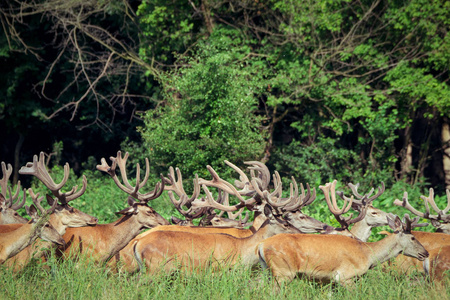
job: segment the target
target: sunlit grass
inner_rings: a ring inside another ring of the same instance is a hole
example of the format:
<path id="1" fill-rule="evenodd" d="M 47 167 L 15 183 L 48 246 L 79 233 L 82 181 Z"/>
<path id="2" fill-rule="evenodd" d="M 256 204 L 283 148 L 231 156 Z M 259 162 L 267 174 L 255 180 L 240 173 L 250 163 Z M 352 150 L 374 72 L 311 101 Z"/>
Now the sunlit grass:
<path id="1" fill-rule="evenodd" d="M 273 282 L 267 271 L 262 271 L 258 266 L 252 270 L 240 267 L 215 271 L 207 269 L 197 273 L 191 273 L 180 271 L 169 274 L 160 273 L 151 277 L 146 274 L 115 273 L 106 268 L 86 260 L 58 262 L 52 258 L 45 264 L 33 263 L 17 274 L 0 266 L 1 282 L 1 299 L 405 299 L 409 297 L 416 299 L 450 299 L 450 279 L 440 283 L 428 282 L 420 273 L 409 276 L 399 274 L 392 270 L 379 268 L 375 268 L 365 275 L 356 280 L 352 287 L 344 287 L 337 284 L 322 284 L 303 278 L 296 278 L 292 282 L 280 287 Z"/>

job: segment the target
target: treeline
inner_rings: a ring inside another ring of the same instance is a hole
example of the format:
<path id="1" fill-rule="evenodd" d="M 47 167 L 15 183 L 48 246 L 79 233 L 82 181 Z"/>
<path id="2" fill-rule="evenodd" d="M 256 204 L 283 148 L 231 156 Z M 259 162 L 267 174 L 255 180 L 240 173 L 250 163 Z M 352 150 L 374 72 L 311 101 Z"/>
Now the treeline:
<path id="1" fill-rule="evenodd" d="M 433 186 L 440 195 L 450 186 L 450 101 L 449 78 L 450 54 L 450 5 L 448 1 L 275 1 L 163 1 L 159 0 L 127 1 L 5 0 L 0 5 L 0 16 L 3 30 L 0 36 L 0 92 L 1 160 L 21 165 L 40 150 L 63 156 L 61 161 L 69 161 L 75 170 L 92 169 L 102 156 L 113 155 L 120 148 L 133 152 L 133 157 L 149 157 L 155 172 L 167 173 L 168 166 L 178 166 L 187 174 L 205 174 L 207 164 L 225 174 L 224 158 L 240 165 L 245 160 L 262 160 L 285 177 L 292 175 L 299 181 L 319 185 L 331 179 L 361 182 L 373 187 L 383 181 L 389 186 L 397 182 L 420 186 Z"/>

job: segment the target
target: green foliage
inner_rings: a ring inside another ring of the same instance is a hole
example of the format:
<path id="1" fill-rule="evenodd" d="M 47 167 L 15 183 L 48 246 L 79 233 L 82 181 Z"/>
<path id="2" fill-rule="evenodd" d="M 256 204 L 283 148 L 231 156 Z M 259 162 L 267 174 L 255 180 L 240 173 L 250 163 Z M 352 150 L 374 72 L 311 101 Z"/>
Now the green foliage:
<path id="1" fill-rule="evenodd" d="M 238 61 L 249 54 L 249 47 L 243 43 L 242 37 L 236 30 L 218 29 L 206 41 L 200 42 L 196 48 L 196 55 L 186 61 L 190 66 L 166 75 L 166 81 L 172 88 L 166 92 L 165 105 L 156 110 L 148 111 L 144 117 L 145 125 L 140 130 L 150 153 L 150 158 L 153 165 L 158 165 L 164 173 L 169 166 L 180 167 L 186 174 L 205 173 L 207 164 L 219 169 L 223 168 L 223 160 L 227 159 L 238 164 L 245 160 L 253 160 L 261 157 L 264 146 L 264 136 L 260 128 L 262 119 L 255 114 L 257 103 L 257 95 L 261 93 L 262 82 L 261 66 L 258 61 L 244 63 Z"/>
<path id="2" fill-rule="evenodd" d="M 346 149 L 339 149 L 334 139 L 328 138 L 319 138 L 316 142 L 310 145 L 304 145 L 298 141 L 294 141 L 276 153 L 274 158 L 275 164 L 275 169 L 280 170 L 290 170 L 289 175 L 294 176 L 298 182 L 310 183 L 315 186 L 329 182 L 335 179 L 346 182 L 350 181 L 354 178 L 361 178 L 363 174 L 362 164 L 357 153 Z"/>
<path id="3" fill-rule="evenodd" d="M 187 2 L 169 2 L 162 0 L 144 0 L 139 6 L 137 13 L 139 17 L 140 25 L 144 37 L 140 46 L 139 53 L 142 58 L 149 61 L 156 59 L 164 62 L 173 60 L 173 51 L 179 51 L 180 54 L 186 49 L 186 45 L 190 45 L 193 41 L 193 33 L 194 29 L 198 29 L 198 22 L 192 17 L 191 4 Z"/>
<path id="4" fill-rule="evenodd" d="M 404 2 L 392 2 L 389 9 L 386 14 L 386 20 L 389 20 L 393 33 L 400 37 L 404 37 L 403 44 L 416 45 L 425 55 L 419 62 L 423 63 L 435 69 L 448 69 L 450 60 L 450 39 L 447 33 L 450 25 L 450 3 L 446 1 L 432 0 L 434 1 L 418 0 Z"/>
<path id="5" fill-rule="evenodd" d="M 0 73 L 0 99 L 2 99 L 0 106 L 0 119 L 6 126 L 5 130 L 20 133 L 28 131 L 28 126 L 34 125 L 39 120 L 33 115 L 40 105 L 34 101 L 32 94 L 31 78 L 35 77 L 39 71 L 38 64 L 28 57 L 21 56 L 19 57 L 14 56 L 10 57 L 5 55 L 3 61 L 5 65 Z M 21 64 L 17 63 L 17 60 L 21 60 Z"/>
<path id="6" fill-rule="evenodd" d="M 331 32 L 336 32 L 340 30 L 344 20 L 344 14 L 339 9 L 347 2 L 351 2 L 348 0 L 330 1 L 326 0 L 320 1 L 275 1 L 270 1 L 273 5 L 273 10 L 277 11 L 281 14 L 292 14 L 293 19 L 289 19 L 290 24 L 282 24 L 281 27 L 286 33 L 293 33 L 307 37 L 316 33 L 313 31 L 318 31 L 318 33 Z M 294 12 L 303 12 L 301 13 L 292 13 Z"/>
<path id="7" fill-rule="evenodd" d="M 391 84 L 392 90 L 405 95 L 409 98 L 416 99 L 421 99 L 431 107 L 437 109 L 440 114 L 447 116 L 450 114 L 450 88 L 447 84 L 438 80 L 428 73 L 426 68 L 421 68 L 413 67 L 405 63 L 402 63 L 388 73 L 385 79 L 387 81 Z"/>

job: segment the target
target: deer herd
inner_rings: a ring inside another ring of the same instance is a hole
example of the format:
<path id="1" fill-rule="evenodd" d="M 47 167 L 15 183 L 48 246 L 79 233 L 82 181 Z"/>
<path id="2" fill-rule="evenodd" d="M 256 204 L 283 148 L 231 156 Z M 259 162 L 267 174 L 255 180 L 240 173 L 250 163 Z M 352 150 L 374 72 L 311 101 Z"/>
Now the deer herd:
<path id="1" fill-rule="evenodd" d="M 116 157 L 111 157 L 111 166 L 103 158 L 97 168 L 111 176 L 117 187 L 129 195 L 128 206 L 119 212 L 120 218 L 110 224 L 98 224 L 98 219 L 70 206 L 69 202 L 83 195 L 88 185 L 84 176 L 82 186 L 66 187 L 70 171 L 68 163 L 64 167 L 64 178 L 57 185 L 46 170 L 44 152 L 20 169 L 18 174 L 35 176 L 51 193 L 41 197 L 30 188 L 21 195 L 20 181 L 14 191 L 7 185 L 13 168 L 1 162 L 3 177 L 0 181 L 0 263 L 18 272 L 34 259 L 45 261 L 50 250 L 61 259 L 77 259 L 83 254 L 115 272 L 146 272 L 151 275 L 160 272 L 171 272 L 182 269 L 192 273 L 206 268 L 221 269 L 238 265 L 250 267 L 260 264 L 264 268 L 268 268 L 273 279 L 279 284 L 290 281 L 300 274 L 307 278 L 327 282 L 337 282 L 346 286 L 378 264 L 390 264 L 402 272 L 418 271 L 429 275 L 432 280 L 442 280 L 450 266 L 450 193 L 447 189 L 448 206 L 442 210 L 435 204 L 433 188 L 427 196 L 421 196 L 425 204 L 425 213 L 410 205 L 406 191 L 401 201 L 396 199 L 394 204 L 405 208 L 418 217 L 411 219 L 407 213 L 403 219 L 374 207 L 372 203 L 386 191 L 383 183 L 373 196 L 374 189 L 364 195 L 358 191 L 359 185 L 349 184 L 352 196 L 336 190 L 337 180 L 319 187 L 331 212 L 341 227 L 334 227 L 306 215 L 301 210 L 316 200 L 316 189 L 306 184 L 306 188 L 291 178 L 289 189 L 283 192 L 283 184 L 278 172 L 271 173 L 263 163 L 254 161 L 247 162 L 249 175 L 230 162 L 224 162 L 240 176 L 233 185 L 220 177 L 212 167 L 207 167 L 212 179 L 194 178 L 192 195 L 187 194 L 183 186 L 183 179 L 179 169 L 170 168 L 167 177 L 161 176 L 161 181 L 145 192 L 149 176 L 149 163 L 146 159 L 145 175 L 142 180 L 140 165 L 136 165 L 134 185 L 128 180 L 126 166 L 128 152 L 123 157 L 119 150 Z M 166 190 L 171 202 L 185 219 L 172 218 L 172 225 L 148 204 L 159 196 Z M 393 232 L 380 232 L 387 236 L 376 242 L 368 242 L 373 227 L 388 225 Z M 429 219 L 437 231 L 433 233 L 412 230 L 429 224 L 418 224 L 419 218 Z M 16 212 L 26 203 L 26 193 L 31 197 L 33 204 L 24 207 L 31 220 L 22 217 Z M 42 203 L 44 196 L 50 208 L 44 209 Z M 201 219 L 198 226 L 194 226 L 193 219 Z M 249 223 L 249 212 L 253 212 L 254 219 Z M 243 219 L 242 214 L 245 208 L 248 212 Z M 343 205 L 339 208 L 337 196 Z M 115 171 L 120 170 L 120 179 Z M 348 214 L 351 209 L 356 215 Z"/>

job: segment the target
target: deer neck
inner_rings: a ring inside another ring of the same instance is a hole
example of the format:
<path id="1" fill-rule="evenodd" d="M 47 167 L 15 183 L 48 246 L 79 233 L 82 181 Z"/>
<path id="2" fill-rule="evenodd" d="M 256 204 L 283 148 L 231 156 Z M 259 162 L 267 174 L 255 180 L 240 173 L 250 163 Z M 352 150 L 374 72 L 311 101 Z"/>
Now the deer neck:
<path id="1" fill-rule="evenodd" d="M 255 212 L 254 219 L 253 224 L 252 222 L 251 230 L 254 232 L 258 231 L 258 230 L 264 223 L 267 219 L 267 217 L 263 214 L 260 212 Z"/>
<path id="2" fill-rule="evenodd" d="M 263 223 L 261 227 L 252 235 L 248 237 L 244 238 L 236 238 L 236 242 L 239 243 L 238 248 L 239 246 L 242 264 L 246 266 L 252 266 L 258 263 L 258 257 L 256 254 L 255 249 L 258 244 L 264 240 L 276 234 L 269 224 L 268 220 Z"/>
<path id="3" fill-rule="evenodd" d="M 54 243 L 40 239 L 39 239 L 32 246 L 28 246 L 23 250 L 28 252 L 26 265 L 31 258 L 41 258 L 44 254 L 48 252 L 47 248 L 48 249 L 52 248 L 56 246 Z M 68 226 L 64 225 L 61 220 L 62 219 L 53 212 L 50 216 L 49 221 L 50 223 L 60 235 L 64 235 L 65 232 Z M 33 240 L 29 243 L 32 244 Z"/>
<path id="4" fill-rule="evenodd" d="M 62 223 L 61 217 L 56 214 L 57 213 L 51 213 L 49 221 L 50 223 L 60 235 L 64 235 L 68 226 Z"/>
<path id="5" fill-rule="evenodd" d="M 111 248 L 105 261 L 109 260 L 113 255 L 122 249 L 135 237 L 141 232 L 142 226 L 138 221 L 136 215 L 125 215 L 118 220 L 112 223 L 104 225 L 108 227 L 107 231 L 110 237 L 111 241 L 109 244 Z"/>
<path id="6" fill-rule="evenodd" d="M 8 258 L 14 256 L 20 252 L 34 241 L 37 237 L 36 229 L 34 224 L 27 223 L 13 231 L 2 234 L 2 238 L 0 240 L 0 244 L 4 244 L 0 249 L 0 263 L 5 261 Z"/>
<path id="7" fill-rule="evenodd" d="M 365 242 L 368 240 L 371 234 L 372 227 L 365 222 L 364 219 L 360 221 L 355 223 L 351 229 L 350 232 L 356 237 L 362 241 Z"/>
<path id="8" fill-rule="evenodd" d="M 369 269 L 388 260 L 397 256 L 401 253 L 402 249 L 400 245 L 397 241 L 397 234 L 392 234 L 377 242 L 369 243 L 364 243 L 368 246 L 367 253 L 368 257 Z"/>

